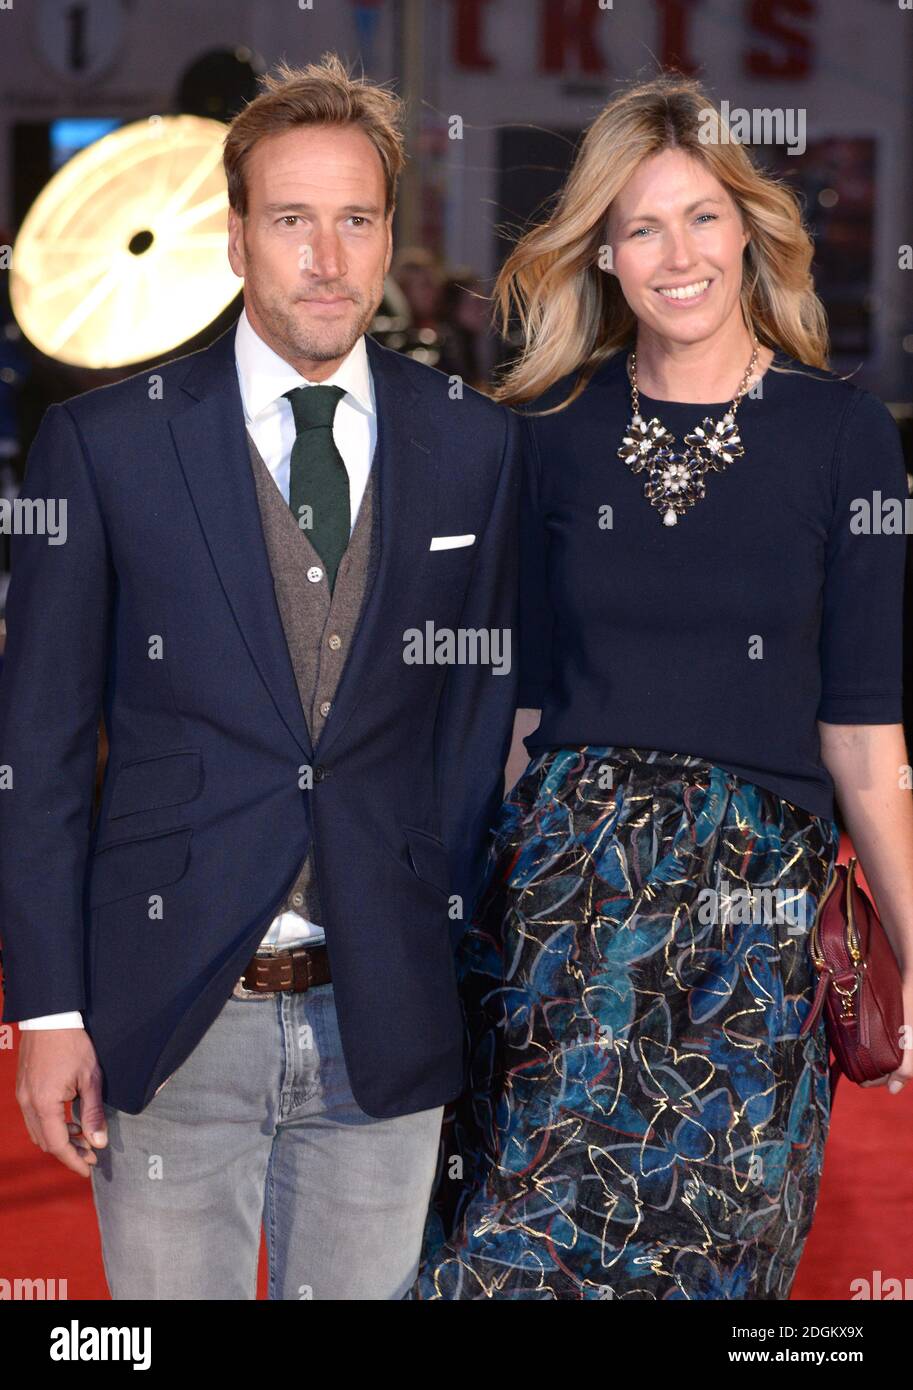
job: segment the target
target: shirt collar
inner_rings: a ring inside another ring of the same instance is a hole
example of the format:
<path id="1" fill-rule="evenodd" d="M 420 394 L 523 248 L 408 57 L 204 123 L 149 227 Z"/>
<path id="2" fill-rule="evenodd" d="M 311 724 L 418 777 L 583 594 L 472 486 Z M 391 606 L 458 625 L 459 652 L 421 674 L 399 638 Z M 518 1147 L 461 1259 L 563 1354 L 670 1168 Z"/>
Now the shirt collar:
<path id="1" fill-rule="evenodd" d="M 241 393 L 247 420 L 253 420 L 288 391 L 308 383 L 308 379 L 302 376 L 270 347 L 254 330 L 243 308 L 235 332 L 235 355 Z M 361 335 L 333 374 L 323 384 L 340 386 L 367 414 L 375 414 L 371 377 L 364 335 Z"/>

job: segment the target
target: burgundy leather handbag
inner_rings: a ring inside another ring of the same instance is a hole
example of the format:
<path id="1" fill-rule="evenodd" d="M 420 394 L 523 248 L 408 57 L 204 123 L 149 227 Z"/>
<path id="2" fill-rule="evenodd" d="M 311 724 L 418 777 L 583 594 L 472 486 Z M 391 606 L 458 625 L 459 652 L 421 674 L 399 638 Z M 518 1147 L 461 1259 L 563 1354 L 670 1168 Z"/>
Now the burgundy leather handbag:
<path id="1" fill-rule="evenodd" d="M 847 866 L 835 863 L 833 875 L 821 899 L 810 936 L 810 949 L 818 979 L 812 1007 L 800 1030 L 800 1037 L 808 1034 L 824 1008 L 827 1036 L 834 1058 L 830 1073 L 832 1095 L 841 1072 L 857 1083 L 878 1080 L 901 1065 L 903 1012 L 901 976 L 894 951 L 872 902 L 855 879 L 856 857 L 851 857 Z"/>

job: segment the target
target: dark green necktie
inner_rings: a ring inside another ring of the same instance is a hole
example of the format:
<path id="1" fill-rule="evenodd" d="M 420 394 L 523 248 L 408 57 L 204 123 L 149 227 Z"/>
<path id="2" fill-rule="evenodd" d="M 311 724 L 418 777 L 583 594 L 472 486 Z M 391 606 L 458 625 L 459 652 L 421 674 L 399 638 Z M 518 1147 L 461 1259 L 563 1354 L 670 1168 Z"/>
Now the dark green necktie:
<path id="1" fill-rule="evenodd" d="M 329 587 L 332 594 L 339 563 L 350 539 L 350 502 L 348 473 L 333 439 L 333 421 L 337 404 L 345 392 L 340 386 L 312 385 L 295 388 L 284 394 L 291 404 L 296 428 L 296 436 L 290 459 L 289 506 L 299 526 L 307 515 L 300 509 L 310 507 L 311 525 L 301 527 L 323 561 Z"/>

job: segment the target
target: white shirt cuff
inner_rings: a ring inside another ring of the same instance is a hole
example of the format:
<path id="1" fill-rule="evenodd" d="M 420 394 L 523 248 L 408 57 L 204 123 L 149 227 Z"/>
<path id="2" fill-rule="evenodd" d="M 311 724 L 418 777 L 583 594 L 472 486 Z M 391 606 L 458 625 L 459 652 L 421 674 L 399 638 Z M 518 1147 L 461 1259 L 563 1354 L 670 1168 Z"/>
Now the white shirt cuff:
<path id="1" fill-rule="evenodd" d="M 74 1028 L 85 1028 L 80 1011 L 68 1011 L 26 1019 L 19 1021 L 19 1029 L 24 1030 Z"/>

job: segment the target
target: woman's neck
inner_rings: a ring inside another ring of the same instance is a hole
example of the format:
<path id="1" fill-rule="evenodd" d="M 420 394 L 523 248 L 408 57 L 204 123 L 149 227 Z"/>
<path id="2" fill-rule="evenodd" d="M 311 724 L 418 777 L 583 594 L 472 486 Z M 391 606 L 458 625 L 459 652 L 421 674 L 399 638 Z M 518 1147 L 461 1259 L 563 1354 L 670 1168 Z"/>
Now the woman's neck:
<path id="1" fill-rule="evenodd" d="M 733 398 L 751 359 L 753 344 L 747 329 L 740 323 L 734 330 L 692 343 L 673 342 L 639 326 L 636 339 L 636 373 L 638 390 L 651 399 L 694 403 L 714 403 Z M 752 376 L 752 384 L 764 374 L 773 356 L 773 350 L 760 345 Z"/>

